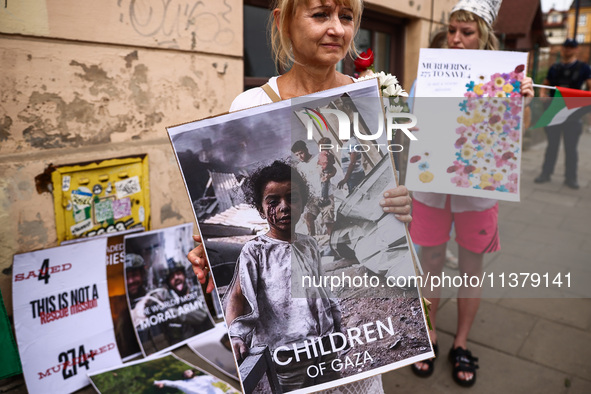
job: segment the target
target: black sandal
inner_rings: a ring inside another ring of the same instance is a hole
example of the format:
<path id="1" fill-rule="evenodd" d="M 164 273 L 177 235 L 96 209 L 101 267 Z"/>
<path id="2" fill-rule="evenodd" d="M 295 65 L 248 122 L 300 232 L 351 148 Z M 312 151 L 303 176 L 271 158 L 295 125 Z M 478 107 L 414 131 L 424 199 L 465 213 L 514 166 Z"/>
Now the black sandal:
<path id="1" fill-rule="evenodd" d="M 431 358 L 426 360 L 424 360 L 419 362 L 425 364 L 429 367 L 426 369 L 419 369 L 416 365 L 416 363 L 412 363 L 411 368 L 412 372 L 417 376 L 424 378 L 428 377 L 432 375 L 434 371 L 434 364 L 435 358 Z M 438 344 L 432 344 L 433 350 L 436 358 L 438 355 Z"/>
<path id="2" fill-rule="evenodd" d="M 476 371 L 479 367 L 477 363 L 479 358 L 473 357 L 470 351 L 459 347 L 455 348 L 451 348 L 449 354 L 449 359 L 452 364 L 453 369 L 452 372 L 452 377 L 457 384 L 464 387 L 470 387 L 474 385 L 476 380 Z M 460 379 L 458 375 L 459 372 L 472 373 L 473 376 L 471 380 Z"/>

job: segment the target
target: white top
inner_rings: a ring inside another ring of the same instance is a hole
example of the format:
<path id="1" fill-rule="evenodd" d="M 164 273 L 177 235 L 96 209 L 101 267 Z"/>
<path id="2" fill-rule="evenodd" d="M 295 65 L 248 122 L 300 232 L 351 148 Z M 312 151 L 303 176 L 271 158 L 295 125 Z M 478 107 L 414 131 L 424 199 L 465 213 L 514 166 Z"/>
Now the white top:
<path id="1" fill-rule="evenodd" d="M 248 90 L 242 93 L 236 97 L 232 103 L 229 111 L 232 112 L 247 108 L 249 108 L 260 105 L 272 103 L 271 99 L 264 90 L 260 87 L 256 87 Z M 280 97 L 277 82 L 277 77 L 273 77 L 267 82 L 279 97 Z"/>

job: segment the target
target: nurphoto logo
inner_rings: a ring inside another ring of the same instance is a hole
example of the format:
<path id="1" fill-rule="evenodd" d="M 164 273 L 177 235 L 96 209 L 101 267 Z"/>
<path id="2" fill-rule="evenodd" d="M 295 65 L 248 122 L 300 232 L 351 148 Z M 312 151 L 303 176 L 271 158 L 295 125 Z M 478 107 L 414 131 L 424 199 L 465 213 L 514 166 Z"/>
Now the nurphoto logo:
<path id="1" fill-rule="evenodd" d="M 328 125 L 325 116 L 331 114 L 336 116 L 338 121 L 338 136 L 341 141 L 348 141 L 351 137 L 351 126 L 352 124 L 354 134 L 359 140 L 370 141 L 376 140 L 382 136 L 384 129 L 383 114 L 378 112 L 378 130 L 373 134 L 364 134 L 359 131 L 359 112 L 353 111 L 353 122 L 351 122 L 349 115 L 341 110 L 322 108 L 315 110 L 309 108 L 305 108 L 305 112 L 309 118 L 307 124 L 307 136 L 308 140 L 313 140 L 313 123 L 315 122 L 321 130 L 323 126 L 328 130 Z M 418 139 L 408 129 L 415 127 L 417 123 L 417 119 L 415 115 L 408 113 L 393 112 L 387 111 L 386 120 L 386 136 L 388 141 L 393 140 L 393 132 L 398 129 L 402 131 L 409 139 L 414 141 Z M 410 120 L 410 122 L 404 123 L 395 123 L 396 119 Z"/>

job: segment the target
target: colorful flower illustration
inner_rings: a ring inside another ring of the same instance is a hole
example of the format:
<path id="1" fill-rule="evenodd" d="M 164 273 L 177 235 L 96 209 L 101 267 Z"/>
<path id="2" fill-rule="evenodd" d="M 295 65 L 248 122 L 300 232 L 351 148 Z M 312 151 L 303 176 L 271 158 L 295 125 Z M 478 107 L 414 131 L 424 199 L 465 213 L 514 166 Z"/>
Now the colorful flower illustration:
<path id="1" fill-rule="evenodd" d="M 421 155 L 415 155 L 410 158 L 409 161 L 410 164 L 417 165 L 420 172 L 419 177 L 420 182 L 427 183 L 431 182 L 434 178 L 434 174 L 428 170 L 430 166 L 428 161 L 430 154 L 429 152 L 425 152 Z"/>
<path id="2" fill-rule="evenodd" d="M 434 174 L 428 171 L 425 171 L 420 174 L 419 175 L 419 180 L 424 183 L 428 183 L 432 181 L 434 178 Z"/>
<path id="3" fill-rule="evenodd" d="M 521 124 L 522 100 L 519 92 L 524 75 L 525 66 L 521 65 L 508 73 L 496 73 L 489 76 L 480 76 L 475 80 L 466 84 L 465 100 L 459 103 L 460 114 L 457 119 L 458 125 L 456 129 L 457 138 L 454 143 L 456 151 L 454 160 L 447 168 L 451 183 L 461 187 L 513 193 L 517 193 L 518 189 L 517 159 L 521 152 Z M 428 178 L 428 163 L 419 163 L 419 169 L 423 171 L 419 177 L 424 183 Z"/>

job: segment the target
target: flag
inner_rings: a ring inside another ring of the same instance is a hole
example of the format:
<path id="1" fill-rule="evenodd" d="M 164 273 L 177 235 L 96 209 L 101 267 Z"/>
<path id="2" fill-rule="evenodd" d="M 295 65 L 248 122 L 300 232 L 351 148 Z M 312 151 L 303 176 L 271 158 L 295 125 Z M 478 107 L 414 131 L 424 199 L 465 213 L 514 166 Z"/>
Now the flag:
<path id="1" fill-rule="evenodd" d="M 15 341 L 12 332 L 10 324 L 3 301 L 1 291 L 0 293 L 0 343 L 2 343 L 2 349 L 0 349 L 0 379 L 8 378 L 8 377 L 22 373 L 21 363 L 19 357 Z"/>
<path id="2" fill-rule="evenodd" d="M 558 125 L 564 123 L 567 119 L 571 118 L 575 113 L 579 113 L 588 106 L 587 110 L 591 109 L 591 92 L 575 89 L 560 87 L 556 87 L 556 91 L 550 105 L 542 115 L 534 127 L 535 128 Z"/>

